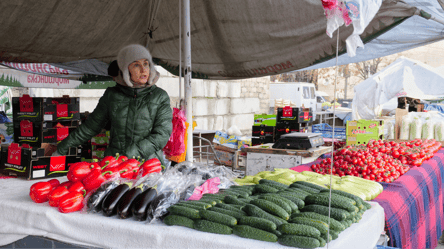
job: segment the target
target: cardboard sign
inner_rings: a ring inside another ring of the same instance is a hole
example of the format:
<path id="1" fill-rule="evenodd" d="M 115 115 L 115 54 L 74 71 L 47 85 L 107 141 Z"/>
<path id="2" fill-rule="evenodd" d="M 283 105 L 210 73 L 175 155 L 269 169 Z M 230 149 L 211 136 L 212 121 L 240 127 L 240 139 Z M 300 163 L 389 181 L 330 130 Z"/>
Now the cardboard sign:
<path id="1" fill-rule="evenodd" d="M 21 150 L 20 146 L 16 143 L 12 143 L 8 148 L 8 155 L 7 162 L 11 164 L 20 165 L 21 163 Z"/>
<path id="2" fill-rule="evenodd" d="M 27 120 L 23 120 L 20 122 L 21 136 L 24 137 L 33 137 L 33 123 L 31 121 Z"/>
<path id="3" fill-rule="evenodd" d="M 56 110 L 57 109 L 56 113 L 57 117 L 68 117 L 68 105 L 66 104 L 60 104 L 55 106 L 57 106 Z"/>
<path id="4" fill-rule="evenodd" d="M 66 138 L 69 134 L 69 127 L 60 127 L 62 128 L 57 128 L 57 140 L 58 142 L 61 141 Z"/>
<path id="5" fill-rule="evenodd" d="M 283 112 L 282 116 L 285 117 L 293 117 L 293 108 L 289 106 L 285 106 L 284 108 L 283 106 Z"/>
<path id="6" fill-rule="evenodd" d="M 66 156 L 58 156 L 56 157 L 50 157 L 50 172 L 59 171 L 65 171 L 65 168 Z"/>
<path id="7" fill-rule="evenodd" d="M 19 98 L 20 108 L 20 112 L 34 112 L 33 101 L 33 99 L 28 95 L 24 94 L 23 96 Z"/>

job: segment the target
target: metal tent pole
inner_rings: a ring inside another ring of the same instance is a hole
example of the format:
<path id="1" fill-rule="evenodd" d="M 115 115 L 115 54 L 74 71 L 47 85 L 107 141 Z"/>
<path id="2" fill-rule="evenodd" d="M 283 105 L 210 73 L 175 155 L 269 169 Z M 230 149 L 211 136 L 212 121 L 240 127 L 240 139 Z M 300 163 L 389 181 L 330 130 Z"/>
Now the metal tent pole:
<path id="1" fill-rule="evenodd" d="M 189 125 L 187 131 L 188 138 L 187 141 L 187 146 L 186 161 L 193 162 L 193 133 L 192 126 L 193 122 L 192 117 L 192 99 L 191 76 L 191 50 L 190 27 L 190 0 L 183 0 L 184 6 L 183 10 L 184 10 L 183 16 L 184 20 L 184 31 L 185 39 L 184 37 L 185 64 L 184 66 L 185 70 L 184 74 L 185 90 L 185 99 L 186 113 L 187 121 Z"/>

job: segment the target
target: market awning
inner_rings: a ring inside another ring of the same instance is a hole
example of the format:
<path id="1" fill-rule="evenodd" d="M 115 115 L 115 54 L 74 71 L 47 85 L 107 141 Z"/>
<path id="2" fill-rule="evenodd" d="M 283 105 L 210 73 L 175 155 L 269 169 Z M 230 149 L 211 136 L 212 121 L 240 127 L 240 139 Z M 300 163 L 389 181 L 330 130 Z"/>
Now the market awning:
<path id="1" fill-rule="evenodd" d="M 42 2 L 6 0 L 0 2 L 0 31 L 2 35 L 0 42 L 0 60 L 25 63 L 46 62 L 67 69 L 89 74 L 106 75 L 106 64 L 113 60 L 121 47 L 131 43 L 143 44 L 148 46 L 156 62 L 171 72 L 177 74 L 179 62 L 179 1 L 168 0 L 136 1 L 101 1 L 87 0 L 79 2 L 51 0 Z M 220 0 L 216 1 L 195 0 L 191 2 L 191 26 L 192 64 L 193 78 L 224 79 L 236 79 L 272 75 L 306 68 L 329 59 L 335 56 L 336 39 L 332 39 L 326 35 L 326 20 L 321 2 L 317 0 Z M 361 36 L 364 41 L 368 42 L 393 28 L 414 15 L 418 9 L 410 4 L 414 0 L 384 0 L 379 12 Z M 353 31 L 353 25 L 340 28 L 340 49 L 345 48 L 345 40 Z M 424 37 L 415 42 L 415 46 L 442 39 L 443 35 L 436 35 L 431 39 Z M 384 53 L 394 53 L 398 51 L 391 47 Z M 429 25 L 435 25 L 433 21 L 424 20 Z M 371 55 L 380 58 L 380 53 L 376 52 Z M 433 0 L 423 4 L 426 8 L 430 2 L 437 2 Z M 364 54 L 358 51 L 358 55 Z"/>

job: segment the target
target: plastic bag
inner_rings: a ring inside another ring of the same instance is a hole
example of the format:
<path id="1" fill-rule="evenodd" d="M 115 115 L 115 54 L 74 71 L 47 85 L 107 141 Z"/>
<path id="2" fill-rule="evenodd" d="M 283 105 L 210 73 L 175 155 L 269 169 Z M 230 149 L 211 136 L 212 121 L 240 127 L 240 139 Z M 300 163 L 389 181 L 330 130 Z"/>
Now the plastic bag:
<path id="1" fill-rule="evenodd" d="M 415 118 L 410 125 L 409 138 L 410 140 L 419 139 L 421 138 L 422 128 L 422 122 L 420 119 L 416 118 Z"/>
<path id="2" fill-rule="evenodd" d="M 428 120 L 423 124 L 422 129 L 422 134 L 421 138 L 424 139 L 433 139 L 434 137 L 435 128 L 434 130 L 435 122 L 432 120 Z"/>
<path id="3" fill-rule="evenodd" d="M 438 122 L 435 126 L 435 140 L 440 141 L 444 141 L 444 122 L 440 121 L 442 122 Z"/>
<path id="4" fill-rule="evenodd" d="M 84 206 L 83 211 L 85 211 L 93 213 L 97 213 L 101 211 L 102 207 L 102 203 L 106 195 L 109 193 L 121 183 L 117 180 L 112 180 L 104 183 L 97 189 L 87 194 L 84 199 Z"/>
<path id="5" fill-rule="evenodd" d="M 185 151 L 185 145 L 186 121 L 186 116 L 184 110 L 179 110 L 181 109 L 174 108 L 173 111 L 173 115 L 172 124 L 173 128 L 172 133 L 166 145 L 163 149 L 164 152 L 166 156 L 177 156 L 181 154 Z"/>
<path id="6" fill-rule="evenodd" d="M 400 129 L 400 140 L 409 140 L 409 136 L 410 124 L 412 123 L 412 119 L 407 116 L 404 116 L 402 119 L 402 121 Z"/>

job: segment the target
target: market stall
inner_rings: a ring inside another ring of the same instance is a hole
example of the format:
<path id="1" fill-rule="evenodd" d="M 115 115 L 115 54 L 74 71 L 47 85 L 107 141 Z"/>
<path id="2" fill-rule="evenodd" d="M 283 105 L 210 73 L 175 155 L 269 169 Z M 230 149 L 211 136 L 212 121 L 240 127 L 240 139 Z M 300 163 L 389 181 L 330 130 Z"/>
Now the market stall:
<path id="1" fill-rule="evenodd" d="M 232 235 L 224 235 L 205 233 L 184 227 L 174 226 L 167 226 L 161 222 L 149 224 L 131 219 L 123 220 L 116 217 L 106 217 L 101 214 L 86 213 L 78 212 L 67 214 L 61 213 L 47 204 L 37 204 L 32 202 L 28 194 L 30 186 L 37 181 L 25 181 L 18 179 L 2 179 L 0 190 L 0 219 L 3 223 L 0 227 L 0 245 L 6 245 L 30 235 L 41 236 L 72 244 L 104 248 L 141 248 L 149 246 L 151 248 L 283 248 L 280 244 L 247 239 Z M 373 246 L 366 247 L 362 245 L 374 245 L 378 239 L 384 225 L 384 216 L 383 209 L 376 203 L 372 203 L 372 208 L 365 213 L 361 222 L 354 224 L 340 234 L 339 238 L 330 243 L 328 248 L 349 249 L 357 248 L 373 248 Z M 66 177 L 56 178 L 63 182 Z"/>

